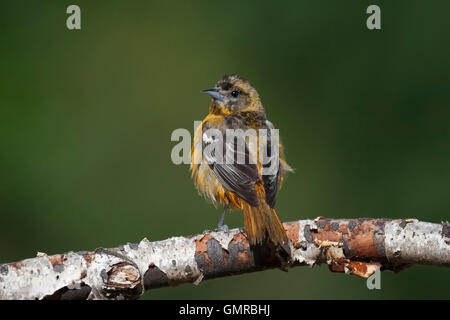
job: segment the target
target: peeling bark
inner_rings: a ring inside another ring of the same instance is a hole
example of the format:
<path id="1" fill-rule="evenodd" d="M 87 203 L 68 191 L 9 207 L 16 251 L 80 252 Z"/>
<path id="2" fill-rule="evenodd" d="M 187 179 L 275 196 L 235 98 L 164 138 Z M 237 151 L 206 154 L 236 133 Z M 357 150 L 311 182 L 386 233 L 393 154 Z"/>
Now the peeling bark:
<path id="1" fill-rule="evenodd" d="M 49 256 L 39 252 L 37 257 L 12 263 L 0 264 L 0 299 L 138 299 L 146 290 L 189 282 L 197 284 L 203 280 L 281 267 L 273 248 L 249 245 L 244 231 L 234 228 L 228 232 L 206 231 L 202 234 L 188 237 L 173 237 L 162 241 L 150 242 L 145 238 L 138 244 L 130 244 L 108 249 L 100 248 L 94 251 L 71 252 Z M 413 264 L 423 264 L 450 267 L 450 228 L 448 223 L 436 224 L 418 221 L 414 219 L 399 220 L 379 219 L 327 219 L 320 217 L 314 220 L 303 220 L 284 223 L 291 247 L 291 260 L 287 267 L 306 265 L 312 266 L 326 263 L 332 272 L 341 272 L 367 278 L 378 269 L 398 271 Z"/>

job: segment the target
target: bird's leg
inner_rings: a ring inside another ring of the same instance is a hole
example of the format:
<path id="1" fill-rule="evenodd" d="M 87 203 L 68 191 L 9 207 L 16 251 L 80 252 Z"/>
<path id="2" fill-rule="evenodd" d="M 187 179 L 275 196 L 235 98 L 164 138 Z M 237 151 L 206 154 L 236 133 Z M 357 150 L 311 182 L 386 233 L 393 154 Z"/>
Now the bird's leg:
<path id="1" fill-rule="evenodd" d="M 229 206 L 229 204 L 226 204 L 224 207 L 223 211 L 220 218 L 218 225 L 218 229 L 221 231 L 229 232 L 228 231 L 229 229 L 227 225 L 224 223 L 225 217 L 226 214 Z"/>

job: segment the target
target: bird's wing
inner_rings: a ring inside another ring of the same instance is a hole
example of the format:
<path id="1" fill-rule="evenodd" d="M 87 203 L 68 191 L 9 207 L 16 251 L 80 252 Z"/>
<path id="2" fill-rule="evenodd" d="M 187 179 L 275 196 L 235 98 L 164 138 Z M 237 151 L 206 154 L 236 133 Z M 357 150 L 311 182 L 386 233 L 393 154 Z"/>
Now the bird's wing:
<path id="1" fill-rule="evenodd" d="M 259 202 L 255 188 L 255 183 L 261 180 L 261 178 L 256 164 L 249 161 L 250 157 L 248 146 L 245 144 L 244 148 L 239 148 L 236 139 L 226 139 L 226 131 L 224 128 L 212 127 L 205 123 L 203 130 L 202 143 L 203 157 L 209 165 L 215 176 L 226 189 L 235 193 L 252 206 L 257 206 Z M 239 163 L 235 159 L 246 159 L 245 163 Z M 226 159 L 234 159 L 233 163 L 227 163 Z"/>
<path id="2" fill-rule="evenodd" d="M 280 171 L 279 149 L 272 150 L 272 144 L 278 148 L 278 141 L 276 141 L 276 137 L 272 135 L 271 129 L 275 129 L 274 128 L 273 124 L 269 121 L 267 119 L 265 124 L 267 129 L 267 140 L 263 141 L 260 137 L 260 143 L 265 143 L 266 147 L 267 153 L 262 153 L 263 163 L 262 168 L 268 172 L 263 172 L 262 178 L 265 191 L 266 195 L 266 201 L 268 205 L 272 208 L 274 208 L 276 201 L 276 196 L 278 189 L 278 183 Z"/>

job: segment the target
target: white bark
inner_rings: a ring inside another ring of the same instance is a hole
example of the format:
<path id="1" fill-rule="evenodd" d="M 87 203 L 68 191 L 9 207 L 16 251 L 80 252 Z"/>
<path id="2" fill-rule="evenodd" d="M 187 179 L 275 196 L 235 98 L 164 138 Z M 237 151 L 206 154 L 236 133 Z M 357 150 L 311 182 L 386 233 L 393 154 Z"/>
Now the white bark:
<path id="1" fill-rule="evenodd" d="M 200 280 L 279 267 L 272 251 L 257 253 L 247 242 L 245 233 L 238 229 L 227 232 L 207 231 L 201 234 L 189 237 L 173 237 L 163 241 L 149 242 L 146 238 L 138 244 L 129 244 L 110 249 L 99 249 L 89 252 L 71 252 L 49 256 L 41 253 L 37 257 L 13 263 L 0 264 L 0 299 L 134 299 L 140 297 L 145 290 L 163 286 L 175 285 L 186 282 L 198 284 Z M 379 268 L 397 271 L 412 264 L 425 264 L 450 267 L 450 228 L 448 224 L 436 224 L 418 221 L 413 219 L 401 220 L 369 219 L 349 219 L 335 220 L 319 218 L 314 220 L 301 220 L 284 224 L 290 241 L 291 259 L 287 266 L 328 264 L 332 271 L 349 273 L 367 278 Z"/>

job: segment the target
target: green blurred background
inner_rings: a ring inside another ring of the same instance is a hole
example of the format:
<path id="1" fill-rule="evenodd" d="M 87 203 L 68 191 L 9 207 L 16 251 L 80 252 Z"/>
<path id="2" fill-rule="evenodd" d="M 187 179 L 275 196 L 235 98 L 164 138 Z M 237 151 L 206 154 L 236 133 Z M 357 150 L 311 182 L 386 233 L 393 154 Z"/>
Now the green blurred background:
<path id="1" fill-rule="evenodd" d="M 216 226 L 220 212 L 197 195 L 187 165 L 175 166 L 170 159 L 171 148 L 177 143 L 170 141 L 171 132 L 178 127 L 192 130 L 193 120 L 201 120 L 207 113 L 209 98 L 199 91 L 212 86 L 224 73 L 238 73 L 248 78 L 259 91 L 270 120 L 280 129 L 289 163 L 297 170 L 287 180 L 278 196 L 277 209 L 283 221 L 322 216 L 339 218 L 364 217 L 415 218 L 438 223 L 449 218 L 450 148 L 450 1 L 440 1 L 315 1 L 8 1 L 0 4 L 0 262 L 10 262 L 34 256 L 37 251 L 52 253 L 114 246 L 147 238 L 157 240 L 172 236 L 194 234 Z M 294 268 L 287 273 L 275 270 L 202 282 L 199 286 L 189 284 L 146 292 L 146 299 L 198 298 L 237 299 L 308 299 L 449 298 L 450 269 L 416 266 L 397 274 L 382 273 L 382 290 L 368 290 L 363 279 L 328 272 L 327 266 Z M 66 27 L 66 6 L 76 3 L 82 8 L 81 31 L 69 31 Z M 381 6 L 382 30 L 370 31 L 366 28 L 366 9 L 371 3 Z M 242 213 L 232 211 L 227 222 L 230 227 L 243 226 Z"/>

